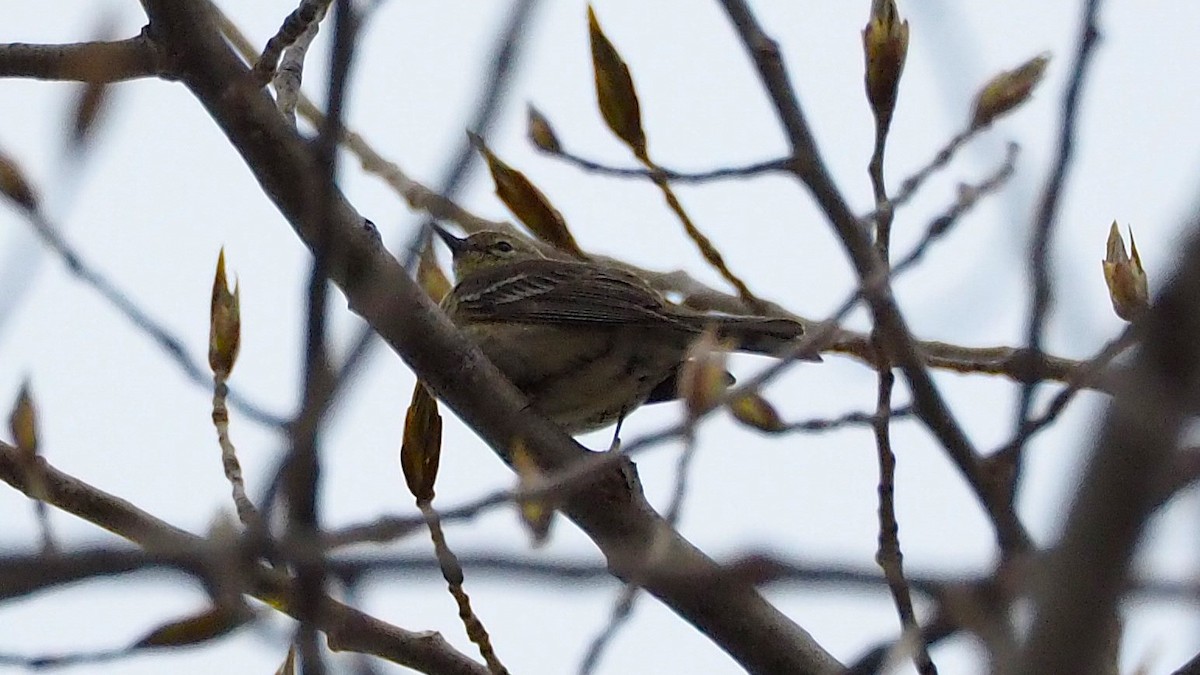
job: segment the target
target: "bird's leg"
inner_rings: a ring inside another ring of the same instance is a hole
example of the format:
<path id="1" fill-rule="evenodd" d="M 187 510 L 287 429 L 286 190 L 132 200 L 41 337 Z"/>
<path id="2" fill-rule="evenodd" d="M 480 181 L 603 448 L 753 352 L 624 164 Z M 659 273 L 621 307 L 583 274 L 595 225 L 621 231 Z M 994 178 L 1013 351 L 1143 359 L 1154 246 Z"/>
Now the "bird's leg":
<path id="1" fill-rule="evenodd" d="M 610 452 L 617 452 L 620 447 L 620 440 L 619 435 L 623 422 L 628 411 L 623 409 L 618 418 L 614 432 L 612 441 L 608 450 Z"/>

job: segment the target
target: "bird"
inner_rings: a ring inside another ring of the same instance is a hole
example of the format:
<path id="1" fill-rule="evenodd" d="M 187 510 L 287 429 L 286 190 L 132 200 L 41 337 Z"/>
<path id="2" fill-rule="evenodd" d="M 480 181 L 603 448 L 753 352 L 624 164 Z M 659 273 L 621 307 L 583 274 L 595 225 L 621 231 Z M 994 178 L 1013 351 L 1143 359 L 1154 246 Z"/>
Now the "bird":
<path id="1" fill-rule="evenodd" d="M 692 344 L 709 328 L 739 351 L 777 356 L 805 332 L 801 323 L 783 318 L 710 314 L 672 303 L 638 275 L 612 265 L 586 260 L 551 259 L 524 237 L 487 229 L 461 239 L 435 223 L 432 229 L 450 250 L 456 283 L 440 304 L 451 320 L 526 397 L 531 408 L 573 435 L 618 424 L 634 409 L 647 402 L 675 398 L 675 380 Z"/>

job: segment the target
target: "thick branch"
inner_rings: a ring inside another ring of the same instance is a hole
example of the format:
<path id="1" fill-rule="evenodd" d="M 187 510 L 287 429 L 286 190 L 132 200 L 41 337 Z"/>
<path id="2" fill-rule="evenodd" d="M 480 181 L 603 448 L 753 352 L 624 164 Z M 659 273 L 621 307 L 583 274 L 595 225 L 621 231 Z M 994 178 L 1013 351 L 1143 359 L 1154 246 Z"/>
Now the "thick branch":
<path id="1" fill-rule="evenodd" d="M 144 34 L 121 41 L 46 45 L 16 43 L 0 44 L 0 77 L 18 77 L 64 81 L 97 82 L 114 82 L 138 78 L 167 76 L 167 71 L 154 44 Z"/>
<path id="2" fill-rule="evenodd" d="M 520 394 L 454 327 L 363 228 L 363 220 L 339 194 L 334 194 L 329 211 L 334 251 L 329 251 L 330 278 L 346 295 L 352 309 L 362 315 L 429 386 L 503 457 L 507 457 L 518 438 L 545 470 L 560 469 L 586 457 L 588 453 L 554 425 L 528 410 Z M 643 586 L 708 635 L 752 673 L 825 673 L 839 666 L 810 636 L 770 605 L 747 583 L 714 583 L 721 578 L 721 568 L 665 525 L 646 503 L 627 471 L 611 471 L 596 476 L 564 501 L 563 510 L 597 542 L 617 575 L 637 575 Z M 314 160 L 307 145 L 286 124 L 261 90 L 248 86 L 248 70 L 219 37 L 207 2 L 172 0 L 142 0 L 151 22 L 150 34 L 166 48 L 178 64 L 179 77 L 208 110 L 244 158 L 265 191 L 311 249 L 318 239 L 305 210 L 317 186 Z M 664 540 L 665 559 L 676 572 L 666 576 L 642 565 L 656 536 Z"/>

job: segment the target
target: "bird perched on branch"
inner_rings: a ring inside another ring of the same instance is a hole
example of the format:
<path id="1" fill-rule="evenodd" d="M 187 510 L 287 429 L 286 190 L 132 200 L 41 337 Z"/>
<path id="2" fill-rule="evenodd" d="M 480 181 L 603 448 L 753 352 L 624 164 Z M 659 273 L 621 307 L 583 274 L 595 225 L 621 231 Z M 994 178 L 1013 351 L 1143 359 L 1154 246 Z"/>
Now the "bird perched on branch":
<path id="1" fill-rule="evenodd" d="M 483 231 L 461 239 L 435 224 L 434 231 L 451 251 L 456 284 L 441 304 L 448 315 L 528 399 L 532 408 L 572 433 L 594 430 L 618 422 L 631 410 L 649 401 L 674 399 L 675 378 L 691 344 L 709 327 L 737 350 L 776 356 L 804 332 L 802 325 L 789 319 L 708 314 L 670 303 L 640 277 L 612 266 L 585 261 L 550 259 L 524 238 L 496 231 Z"/>

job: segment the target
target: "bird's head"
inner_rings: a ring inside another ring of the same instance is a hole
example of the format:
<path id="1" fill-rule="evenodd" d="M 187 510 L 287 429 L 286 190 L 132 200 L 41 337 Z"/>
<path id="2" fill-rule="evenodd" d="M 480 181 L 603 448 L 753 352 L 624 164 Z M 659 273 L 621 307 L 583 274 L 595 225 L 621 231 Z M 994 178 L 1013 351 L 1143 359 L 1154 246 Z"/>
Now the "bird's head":
<path id="1" fill-rule="evenodd" d="M 539 250 L 522 237 L 498 231 L 482 231 L 463 238 L 457 237 L 435 224 L 432 229 L 451 251 L 455 276 L 459 281 L 474 271 L 513 263 L 522 260 L 546 258 Z"/>

